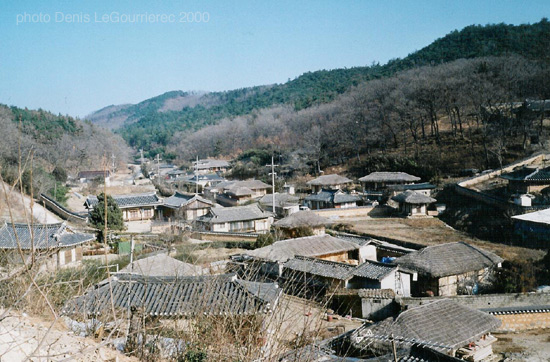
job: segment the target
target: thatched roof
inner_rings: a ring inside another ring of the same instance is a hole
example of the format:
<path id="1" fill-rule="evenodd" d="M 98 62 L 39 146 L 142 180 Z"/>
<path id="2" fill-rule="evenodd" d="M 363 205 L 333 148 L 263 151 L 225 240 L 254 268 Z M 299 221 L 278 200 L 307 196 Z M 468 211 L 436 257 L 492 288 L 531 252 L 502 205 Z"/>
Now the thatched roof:
<path id="1" fill-rule="evenodd" d="M 419 181 L 421 178 L 402 172 L 373 172 L 359 179 L 359 181 L 364 182 L 412 182 Z"/>
<path id="2" fill-rule="evenodd" d="M 198 275 L 202 274 L 202 267 L 180 261 L 165 254 L 158 254 L 137 260 L 123 268 L 119 273 L 126 273 L 137 274 L 145 276 L 170 276 L 177 277 Z"/>
<path id="3" fill-rule="evenodd" d="M 271 245 L 250 251 L 245 252 L 245 254 L 254 257 L 274 261 L 279 261 L 284 262 L 295 257 L 296 255 L 313 257 L 339 253 L 359 249 L 358 245 L 354 243 L 336 238 L 329 235 L 321 235 L 317 236 L 311 236 L 277 241 Z"/>
<path id="4" fill-rule="evenodd" d="M 408 190 L 393 197 L 391 199 L 400 203 L 415 204 L 420 205 L 433 203 L 437 201 L 436 199 L 430 197 L 412 190 Z"/>
<path id="5" fill-rule="evenodd" d="M 476 247 L 463 242 L 456 242 L 427 247 L 396 259 L 394 262 L 404 269 L 417 272 L 420 274 L 438 278 L 453 275 L 457 275 L 469 272 L 482 270 L 482 269 L 494 266 L 503 261 L 502 258 L 491 252 Z"/>
<path id="6" fill-rule="evenodd" d="M 407 345 L 419 343 L 440 350 L 455 350 L 478 340 L 484 335 L 499 327 L 502 322 L 495 317 L 480 311 L 463 306 L 447 299 L 442 299 L 410 309 L 401 313 L 395 320 L 391 317 L 379 323 L 369 326 L 365 325 L 357 329 L 351 336 L 352 343 L 360 348 L 369 346 L 374 342 L 390 343 L 388 338 L 392 335 L 399 341 Z"/>
<path id="7" fill-rule="evenodd" d="M 345 177 L 335 174 L 330 174 L 328 175 L 323 175 L 315 179 L 308 181 L 307 184 L 311 186 L 327 186 L 344 184 L 353 182 L 349 179 Z"/>
<path id="8" fill-rule="evenodd" d="M 273 225 L 280 228 L 288 228 L 307 227 L 311 227 L 313 228 L 322 226 L 333 223 L 332 221 L 324 217 L 319 216 L 313 211 L 306 210 L 304 211 L 299 211 L 288 216 L 274 223 Z"/>

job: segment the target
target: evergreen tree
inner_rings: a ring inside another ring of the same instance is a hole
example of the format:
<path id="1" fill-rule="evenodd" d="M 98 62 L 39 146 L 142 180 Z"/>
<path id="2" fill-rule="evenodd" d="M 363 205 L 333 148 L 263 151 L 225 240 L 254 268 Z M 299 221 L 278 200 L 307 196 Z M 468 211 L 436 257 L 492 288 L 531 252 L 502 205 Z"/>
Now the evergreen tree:
<path id="1" fill-rule="evenodd" d="M 98 202 L 92 211 L 89 220 L 90 224 L 98 230 L 98 240 L 103 241 L 105 225 L 105 196 L 103 192 L 97 196 Z M 109 195 L 107 195 L 107 228 L 110 230 L 124 230 L 124 225 L 122 213 L 115 200 Z"/>

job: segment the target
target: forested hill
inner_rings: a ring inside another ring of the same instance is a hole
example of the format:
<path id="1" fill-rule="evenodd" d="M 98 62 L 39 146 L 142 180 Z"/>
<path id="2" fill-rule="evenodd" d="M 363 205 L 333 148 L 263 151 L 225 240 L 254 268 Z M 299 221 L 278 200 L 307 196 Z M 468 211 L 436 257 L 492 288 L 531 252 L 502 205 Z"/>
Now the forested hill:
<path id="1" fill-rule="evenodd" d="M 152 154 L 164 151 L 164 147 L 171 139 L 175 132 L 183 130 L 196 130 L 208 125 L 216 123 L 223 118 L 247 114 L 255 110 L 279 104 L 289 104 L 296 110 L 307 108 L 313 105 L 330 102 L 352 87 L 369 80 L 390 76 L 401 71 L 425 65 L 432 65 L 444 63 L 458 59 L 518 54 L 527 58 L 548 61 L 550 52 L 550 24 L 546 18 L 537 23 L 519 26 L 502 24 L 479 26 L 469 26 L 459 31 L 454 31 L 424 48 L 411 54 L 403 59 L 394 59 L 383 65 L 376 64 L 369 66 L 309 72 L 283 84 L 254 87 L 223 92 L 205 93 L 188 93 L 179 91 L 169 92 L 134 105 L 117 107 L 97 112 L 88 117 L 94 122 L 114 128 L 121 127 L 119 131 L 131 146 L 144 149 Z"/>
<path id="2" fill-rule="evenodd" d="M 18 180 L 18 171 L 21 165 L 22 174 L 22 182 L 25 192 L 37 194 L 42 192 L 47 193 L 57 185 L 57 196 L 64 196 L 63 192 L 59 192 L 63 187 L 68 175 L 75 175 L 79 171 L 93 169 L 101 169 L 104 156 L 110 157 L 114 154 L 121 163 L 128 160 L 129 152 L 128 148 L 120 137 L 92 124 L 68 116 L 58 115 L 42 110 L 31 110 L 5 106 L 0 104 L 0 126 L 2 130 L 3 140 L 0 144 L 0 167 L 2 179 L 10 184 Z M 59 202 L 64 200 L 58 197 Z"/>

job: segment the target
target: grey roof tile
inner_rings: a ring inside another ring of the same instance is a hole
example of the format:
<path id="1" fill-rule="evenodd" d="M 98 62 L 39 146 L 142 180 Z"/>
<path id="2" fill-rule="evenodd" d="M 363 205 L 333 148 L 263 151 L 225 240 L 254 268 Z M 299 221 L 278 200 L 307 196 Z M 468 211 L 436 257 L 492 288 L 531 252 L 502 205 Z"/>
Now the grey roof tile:
<path id="1" fill-rule="evenodd" d="M 257 204 L 253 204 L 253 205 L 230 207 L 211 208 L 209 213 L 198 218 L 198 221 L 210 223 L 221 223 L 237 221 L 242 221 L 263 219 L 273 216 L 270 212 L 263 211 Z"/>
<path id="2" fill-rule="evenodd" d="M 162 202 L 154 191 L 149 193 L 133 194 L 115 195 L 111 195 L 121 209 L 135 207 L 154 206 L 162 204 Z M 85 205 L 90 209 L 95 207 L 98 203 L 98 198 L 92 195 L 87 198 Z"/>
<path id="3" fill-rule="evenodd" d="M 68 229 L 64 223 L 46 224 L 34 224 L 30 225 L 25 223 L 5 223 L 0 229 L 0 248 L 5 249 L 15 249 L 19 246 L 24 250 L 28 250 L 33 247 L 36 249 L 47 249 L 61 247 L 67 247 L 95 240 L 95 236 L 91 234 L 75 233 Z"/>
<path id="4" fill-rule="evenodd" d="M 169 317 L 207 315 L 249 315 L 266 312 L 275 307 L 282 292 L 275 283 L 244 282 L 231 275 L 202 276 L 177 278 L 169 277 L 149 277 L 124 274 L 117 277 L 113 277 L 110 283 L 103 284 L 81 296 L 70 300 L 63 309 L 64 314 L 71 315 L 75 314 L 94 315 L 109 313 L 111 309 L 111 296 L 115 309 L 125 312 L 131 307 L 142 308 L 148 315 Z"/>
<path id="5" fill-rule="evenodd" d="M 184 194 L 177 191 L 175 194 L 165 199 L 163 205 L 167 207 L 177 209 L 187 205 L 195 201 L 198 201 L 212 206 L 215 204 L 211 201 L 203 198 L 197 195 L 191 194 Z"/>
<path id="6" fill-rule="evenodd" d="M 437 201 L 436 199 L 430 197 L 412 190 L 408 190 L 393 197 L 391 199 L 400 203 L 417 204 L 429 204 L 433 203 Z"/>

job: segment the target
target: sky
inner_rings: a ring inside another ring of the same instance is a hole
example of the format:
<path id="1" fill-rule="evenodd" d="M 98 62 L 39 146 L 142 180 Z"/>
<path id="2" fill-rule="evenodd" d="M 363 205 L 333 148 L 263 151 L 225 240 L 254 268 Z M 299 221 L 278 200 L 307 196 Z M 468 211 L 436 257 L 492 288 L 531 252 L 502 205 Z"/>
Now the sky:
<path id="1" fill-rule="evenodd" d="M 49 1 L 41 0 L 2 0 L 0 4 L 0 103 L 82 117 L 96 110 L 114 104 L 136 103 L 171 90 L 198 91 L 221 91 L 266 84 L 283 83 L 309 71 L 369 65 L 376 61 L 382 64 L 393 58 L 402 58 L 452 31 L 469 25 L 502 23 L 513 24 L 535 23 L 550 15 L 550 0 L 519 1 L 418 1 L 320 0 L 237 1 L 92 0 Z"/>

